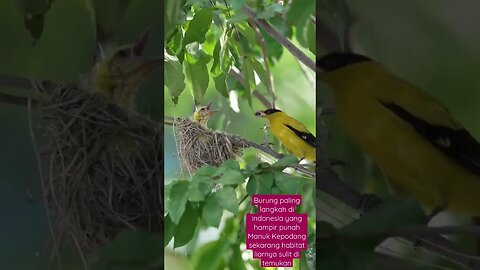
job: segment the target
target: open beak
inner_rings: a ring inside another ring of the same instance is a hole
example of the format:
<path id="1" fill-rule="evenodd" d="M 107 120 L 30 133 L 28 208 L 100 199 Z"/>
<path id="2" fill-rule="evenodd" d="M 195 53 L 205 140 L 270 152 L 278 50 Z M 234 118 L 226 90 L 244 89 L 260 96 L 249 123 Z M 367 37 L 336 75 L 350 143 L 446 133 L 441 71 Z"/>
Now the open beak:
<path id="1" fill-rule="evenodd" d="M 137 40 L 133 46 L 132 51 L 133 51 L 133 55 L 138 56 L 143 56 L 143 54 L 148 38 L 149 33 L 149 29 L 147 29 Z"/>
<path id="2" fill-rule="evenodd" d="M 265 117 L 266 115 L 263 110 L 259 110 L 255 112 L 255 116 L 258 117 Z"/>
<path id="3" fill-rule="evenodd" d="M 208 112 L 208 115 L 212 115 L 220 110 L 216 109 L 211 109 L 211 101 L 207 104 L 206 108 Z"/>
<path id="4" fill-rule="evenodd" d="M 131 64 L 136 67 L 137 73 L 143 73 L 145 74 L 151 71 L 155 68 L 163 66 L 164 61 L 163 57 L 147 57 L 143 56 L 143 55 L 148 38 L 149 32 L 148 28 L 137 40 L 133 46 L 132 51 Z"/>

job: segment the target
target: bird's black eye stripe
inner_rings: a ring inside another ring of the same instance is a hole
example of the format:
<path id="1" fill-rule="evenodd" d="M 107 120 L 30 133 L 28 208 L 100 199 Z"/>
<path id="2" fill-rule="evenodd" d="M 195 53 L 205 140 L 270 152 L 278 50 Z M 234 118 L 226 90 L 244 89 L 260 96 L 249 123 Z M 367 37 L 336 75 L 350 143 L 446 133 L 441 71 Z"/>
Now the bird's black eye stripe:
<path id="1" fill-rule="evenodd" d="M 263 112 L 267 115 L 269 115 L 277 112 L 281 112 L 280 110 L 276 109 L 268 109 Z"/>

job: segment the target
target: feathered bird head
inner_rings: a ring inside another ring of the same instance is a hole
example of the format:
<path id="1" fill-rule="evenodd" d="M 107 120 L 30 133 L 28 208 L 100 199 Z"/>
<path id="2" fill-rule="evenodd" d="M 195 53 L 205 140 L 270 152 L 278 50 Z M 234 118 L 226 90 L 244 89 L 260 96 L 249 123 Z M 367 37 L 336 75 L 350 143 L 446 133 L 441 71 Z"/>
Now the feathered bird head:
<path id="1" fill-rule="evenodd" d="M 102 59 L 97 63 L 92 72 L 93 92 L 99 93 L 106 97 L 111 102 L 116 104 L 121 107 L 133 110 L 135 106 L 136 93 L 140 84 L 149 72 L 163 64 L 162 57 L 144 57 L 143 53 L 148 36 L 147 30 L 135 43 L 127 45 L 120 46 L 106 52 Z"/>
<path id="2" fill-rule="evenodd" d="M 205 106 L 195 106 L 195 110 L 192 116 L 192 120 L 199 123 L 203 126 L 207 126 L 208 121 L 214 113 L 218 111 L 219 110 L 212 110 L 211 107 L 211 102 L 210 102 Z"/>

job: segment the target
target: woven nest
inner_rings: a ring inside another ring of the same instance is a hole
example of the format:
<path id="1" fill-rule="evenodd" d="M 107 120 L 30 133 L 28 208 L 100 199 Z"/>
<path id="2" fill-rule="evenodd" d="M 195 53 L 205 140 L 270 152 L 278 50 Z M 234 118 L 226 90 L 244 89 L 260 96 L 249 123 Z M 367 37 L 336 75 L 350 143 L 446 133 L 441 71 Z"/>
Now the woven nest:
<path id="1" fill-rule="evenodd" d="M 161 127 L 139 116 L 130 115 L 115 105 L 106 103 L 102 97 L 90 94 L 73 86 L 67 85 L 51 87 L 37 87 L 43 98 L 39 105 L 41 119 L 39 148 L 45 195 L 54 231 L 54 240 L 58 246 L 73 244 L 87 251 L 110 242 L 119 232 L 125 229 L 143 228 L 156 233 L 163 233 L 163 188 L 162 184 L 163 170 L 163 137 Z"/>
<path id="2" fill-rule="evenodd" d="M 199 168 L 204 165 L 218 166 L 228 159 L 233 159 L 237 158 L 241 155 L 242 149 L 251 146 L 247 141 L 237 136 L 211 130 L 189 119 L 175 119 L 174 125 L 175 135 L 180 163 L 182 171 L 186 171 L 191 175 Z"/>

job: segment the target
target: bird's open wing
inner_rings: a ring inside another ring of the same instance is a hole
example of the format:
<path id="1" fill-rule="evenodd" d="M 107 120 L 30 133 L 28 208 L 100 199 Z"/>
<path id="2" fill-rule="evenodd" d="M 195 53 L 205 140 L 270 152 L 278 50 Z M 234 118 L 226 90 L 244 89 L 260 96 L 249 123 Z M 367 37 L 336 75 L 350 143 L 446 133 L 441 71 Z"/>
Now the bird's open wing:
<path id="1" fill-rule="evenodd" d="M 475 174 L 480 175 L 480 145 L 470 133 L 458 124 L 453 124 L 448 126 L 436 123 L 431 123 L 419 117 L 405 108 L 393 102 L 388 102 L 380 100 L 383 106 L 393 113 L 398 117 L 413 127 L 415 131 L 441 151 L 452 160 Z M 445 109 L 441 114 L 448 119 L 450 114 Z M 455 123 L 452 119 L 451 123 Z"/>
<path id="2" fill-rule="evenodd" d="M 316 147 L 316 138 L 311 133 L 298 130 L 288 124 L 284 124 L 286 127 L 292 131 L 299 137 L 308 144 L 313 147 Z"/>

